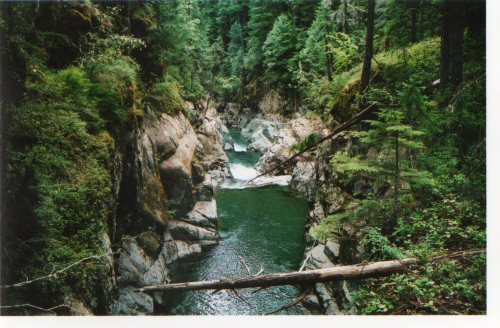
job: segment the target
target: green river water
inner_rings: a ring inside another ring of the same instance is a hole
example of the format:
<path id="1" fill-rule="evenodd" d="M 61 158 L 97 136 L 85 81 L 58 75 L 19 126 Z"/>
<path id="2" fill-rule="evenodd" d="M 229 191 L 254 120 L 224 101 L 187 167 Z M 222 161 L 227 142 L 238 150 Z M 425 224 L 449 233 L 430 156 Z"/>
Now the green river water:
<path id="1" fill-rule="evenodd" d="M 173 282 L 192 281 L 235 277 L 249 275 L 243 260 L 254 274 L 263 267 L 265 273 L 273 273 L 297 270 L 301 264 L 304 248 L 304 226 L 308 208 L 305 200 L 292 193 L 286 186 L 271 186 L 256 188 L 241 188 L 246 176 L 251 176 L 253 166 L 260 156 L 256 153 L 244 151 L 246 145 L 237 131 L 230 130 L 238 151 L 228 151 L 230 168 L 235 178 L 225 182 L 226 186 L 216 191 L 219 221 L 218 228 L 221 237 L 219 244 L 197 256 L 180 262 L 174 270 Z M 170 314 L 199 315 L 205 314 L 220 315 L 259 314 L 276 309 L 292 301 L 298 296 L 299 292 L 295 287 L 289 286 L 267 288 L 254 294 L 255 289 L 243 289 L 237 293 L 248 302 L 240 300 L 234 293 L 224 290 L 214 293 L 210 290 L 179 292 L 169 295 Z M 308 314 L 307 310 L 298 305 L 279 314 Z"/>

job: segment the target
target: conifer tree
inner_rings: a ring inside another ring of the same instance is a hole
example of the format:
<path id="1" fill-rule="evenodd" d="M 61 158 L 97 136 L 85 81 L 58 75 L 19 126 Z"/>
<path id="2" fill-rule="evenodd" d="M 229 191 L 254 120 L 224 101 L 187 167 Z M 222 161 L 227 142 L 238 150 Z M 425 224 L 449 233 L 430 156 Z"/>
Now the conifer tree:
<path id="1" fill-rule="evenodd" d="M 283 14 L 276 19 L 272 29 L 269 33 L 263 46 L 264 54 L 264 62 L 266 71 L 266 75 L 270 80 L 275 82 L 282 87 L 288 87 L 287 82 L 291 80 L 291 74 L 289 70 L 289 62 L 294 52 L 296 44 L 295 45 L 296 40 L 295 27 L 288 14 Z"/>
<path id="2" fill-rule="evenodd" d="M 332 157 L 331 164 L 335 171 L 347 174 L 367 174 L 375 179 L 375 193 L 388 186 L 393 189 L 395 207 L 397 211 L 400 189 L 404 182 L 414 186 L 431 185 L 433 182 L 428 172 L 416 169 L 412 154 L 425 148 L 421 139 L 425 132 L 414 129 L 410 126 L 403 123 L 404 113 L 400 108 L 381 107 L 378 112 L 378 119 L 365 121 L 371 126 L 369 130 L 355 133 L 362 145 L 370 148 L 367 155 L 363 157 L 356 155 L 351 157 L 344 153 L 338 152 Z"/>

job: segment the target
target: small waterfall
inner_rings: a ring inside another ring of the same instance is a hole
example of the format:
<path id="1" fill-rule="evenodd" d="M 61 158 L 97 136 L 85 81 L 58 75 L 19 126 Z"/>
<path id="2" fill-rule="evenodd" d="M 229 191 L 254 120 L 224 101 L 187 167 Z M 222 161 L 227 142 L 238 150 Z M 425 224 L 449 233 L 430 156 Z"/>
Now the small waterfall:
<path id="1" fill-rule="evenodd" d="M 247 148 L 246 145 L 241 144 L 237 143 L 234 143 L 234 151 L 237 152 L 247 152 Z"/>
<path id="2" fill-rule="evenodd" d="M 227 179 L 222 182 L 221 188 L 226 189 L 240 189 L 260 187 L 271 185 L 287 186 L 291 179 L 291 175 L 275 176 L 269 176 L 261 177 L 249 182 L 261 173 L 253 167 L 255 164 L 256 160 L 249 160 L 248 156 L 254 153 L 249 152 L 244 140 L 239 141 L 241 142 L 234 142 L 234 149 L 229 157 L 229 168 L 232 175 L 232 179 Z M 240 140 L 240 136 L 233 138 Z"/>
<path id="3" fill-rule="evenodd" d="M 241 180 L 246 181 L 250 180 L 254 178 L 258 175 L 258 171 L 254 168 L 237 163 L 229 163 L 229 168 L 234 179 L 237 180 Z"/>

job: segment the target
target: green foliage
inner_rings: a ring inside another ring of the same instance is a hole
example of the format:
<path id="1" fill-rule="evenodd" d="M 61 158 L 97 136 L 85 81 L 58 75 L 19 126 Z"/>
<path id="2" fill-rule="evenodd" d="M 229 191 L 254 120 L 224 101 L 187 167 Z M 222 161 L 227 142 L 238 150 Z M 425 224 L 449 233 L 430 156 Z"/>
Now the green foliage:
<path id="1" fill-rule="evenodd" d="M 309 147 L 315 145 L 320 139 L 320 135 L 314 132 L 312 132 L 302 140 L 292 146 L 292 149 L 297 151 L 299 152 L 303 151 Z"/>
<path id="2" fill-rule="evenodd" d="M 415 209 L 407 216 L 398 220 L 398 225 L 390 238 L 406 256 L 418 256 L 424 264 L 405 273 L 380 279 L 363 281 L 353 296 L 357 307 L 364 314 L 373 314 L 389 312 L 398 314 L 431 313 L 449 314 L 454 313 L 479 314 L 485 311 L 485 270 L 486 258 L 484 254 L 467 258 L 447 259 L 437 262 L 425 262 L 439 251 L 446 253 L 462 249 L 482 249 L 486 247 L 485 229 L 485 212 L 477 202 L 461 200 L 454 195 L 448 195 L 425 208 Z M 385 247 L 392 247 L 388 239 L 368 227 L 361 242 L 367 249 L 366 255 L 368 260 L 380 259 Z"/>
<path id="3" fill-rule="evenodd" d="M 345 222 L 352 219 L 351 215 L 353 214 L 346 212 L 341 213 L 325 217 L 320 223 L 320 224 L 311 228 L 310 232 L 313 237 L 318 240 L 325 241 L 333 237 L 337 237 L 342 235 L 342 229 Z"/>
<path id="4" fill-rule="evenodd" d="M 19 225 L 10 226 L 12 236 L 24 236 L 23 247 L 18 248 L 17 276 L 34 278 L 45 275 L 56 269 L 60 269 L 87 256 L 101 254 L 103 250 L 102 236 L 106 229 L 105 223 L 110 212 L 111 180 L 107 167 L 108 159 L 108 149 L 95 136 L 88 134 L 85 123 L 78 114 L 77 107 L 69 112 L 67 107 L 62 109 L 56 104 L 27 103 L 14 112 L 11 135 L 17 138 L 29 137 L 32 141 L 23 148 L 12 149 L 8 174 L 11 197 L 15 197 L 14 208 L 25 215 Z M 44 280 L 32 287 L 33 295 L 47 295 L 50 291 L 55 292 L 61 288 L 67 288 L 87 301 L 93 297 L 93 291 L 99 283 L 98 273 L 101 272 L 99 266 L 87 265 L 69 270 L 62 275 L 58 281 Z"/>
<path id="5" fill-rule="evenodd" d="M 296 30 L 292 20 L 288 15 L 284 14 L 275 19 L 273 27 L 267 36 L 263 46 L 264 56 L 264 63 L 266 70 L 266 77 L 273 83 L 277 83 L 280 87 L 284 88 L 288 87 L 288 84 L 291 79 L 291 75 L 289 71 L 290 60 L 293 54 L 295 48 L 296 36 Z"/>
<path id="6" fill-rule="evenodd" d="M 171 115 L 176 114 L 180 112 L 186 112 L 186 107 L 183 99 L 180 94 L 180 88 L 177 82 L 173 79 L 167 77 L 164 82 L 156 84 L 150 95 L 146 100 L 146 101 L 150 103 L 154 112 L 158 115 L 162 113 L 166 113 Z"/>
<path id="7" fill-rule="evenodd" d="M 349 70 L 356 61 L 360 59 L 358 46 L 357 46 L 349 35 L 341 32 L 336 32 L 326 36 L 326 52 L 331 54 L 333 57 L 333 73 L 337 73 L 342 72 Z"/>
<path id="8" fill-rule="evenodd" d="M 402 180 L 417 186 L 430 186 L 434 183 L 429 173 L 418 169 L 412 166 L 410 159 L 425 146 L 419 139 L 424 133 L 413 129 L 408 125 L 402 124 L 403 111 L 392 108 L 380 108 L 378 114 L 379 120 L 366 120 L 372 127 L 368 130 L 354 133 L 362 144 L 371 148 L 363 158 L 359 155 L 349 156 L 342 152 L 337 152 L 331 159 L 332 168 L 336 171 L 345 174 L 369 174 L 373 180 L 378 181 L 375 186 L 391 185 L 398 188 Z M 349 179 L 351 180 L 355 177 L 351 175 Z"/>
<path id="9" fill-rule="evenodd" d="M 389 0 L 384 5 L 384 10 L 381 16 L 379 25 L 381 25 L 380 33 L 385 47 L 391 48 L 405 46 L 412 42 L 412 11 L 415 18 L 415 24 L 414 28 L 415 38 L 414 42 L 418 41 L 433 35 L 435 26 L 439 24 L 438 19 L 438 1 L 420 1 L 422 2 L 407 0 Z"/>
<path id="10" fill-rule="evenodd" d="M 403 258 L 403 253 L 397 248 L 391 245 L 387 237 L 382 234 L 380 229 L 372 227 L 367 227 L 360 230 L 364 235 L 363 239 L 361 240 L 361 244 L 364 248 L 364 250 L 368 256 L 372 259 L 376 260 L 399 259 Z"/>

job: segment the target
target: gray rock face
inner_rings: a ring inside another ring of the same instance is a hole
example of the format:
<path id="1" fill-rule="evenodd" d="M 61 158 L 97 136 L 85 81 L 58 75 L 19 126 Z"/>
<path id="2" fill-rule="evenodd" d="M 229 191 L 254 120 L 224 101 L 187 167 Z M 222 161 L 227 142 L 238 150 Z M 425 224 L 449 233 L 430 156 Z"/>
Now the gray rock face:
<path id="1" fill-rule="evenodd" d="M 187 212 L 190 207 L 194 204 L 194 198 L 192 194 L 192 163 L 194 159 L 195 151 L 199 143 L 196 135 L 188 120 L 181 114 L 175 117 L 170 116 L 166 114 L 162 114 L 161 122 L 164 127 L 164 131 L 170 131 L 170 137 L 177 142 L 177 147 L 172 155 L 165 159 L 160 158 L 161 162 L 159 168 L 161 179 L 166 192 L 169 199 L 175 199 L 179 200 L 179 211 L 183 214 Z"/>
<path id="2" fill-rule="evenodd" d="M 314 161 L 305 161 L 299 160 L 293 169 L 292 176 L 292 181 L 290 187 L 302 193 L 311 200 L 316 194 L 316 182 L 315 180 L 316 166 Z"/>
<path id="3" fill-rule="evenodd" d="M 335 300 L 335 299 L 330 295 L 334 293 L 324 284 L 322 283 L 317 283 L 314 288 L 317 294 L 321 299 L 323 303 L 323 306 L 325 310 L 325 314 L 330 315 L 337 315 L 341 314 L 341 312 L 338 305 Z"/>
<path id="4" fill-rule="evenodd" d="M 244 108 L 242 109 L 240 104 L 234 103 L 226 103 L 222 110 L 221 117 L 222 115 L 221 121 L 228 126 L 241 129 L 254 117 L 256 116 L 256 112 L 249 108 Z M 229 139 L 224 142 L 231 142 Z"/>
<path id="5" fill-rule="evenodd" d="M 221 122 L 214 109 L 209 109 L 196 134 L 184 114 L 172 115 L 163 114 L 160 118 L 148 111 L 132 136 L 135 141 L 131 156 L 133 160 L 125 170 L 127 176 L 132 176 L 129 183 L 136 188 L 135 200 L 141 216 L 151 219 L 149 223 L 154 221 L 135 237 L 129 236 L 121 239 L 121 251 L 115 263 L 117 291 L 112 313 L 119 314 L 153 314 L 154 304 L 162 304 L 164 300 L 161 294 L 147 294 L 134 292 L 134 288 L 142 286 L 164 284 L 169 282 L 169 265 L 179 259 L 201 252 L 203 248 L 218 243 L 218 234 L 216 230 L 217 216 L 216 204 L 213 196 L 219 180 L 228 175 L 227 158 L 222 149 L 222 143 L 228 130 Z M 175 200 L 180 204 L 175 207 L 177 219 L 170 218 L 168 212 L 171 208 L 166 199 Z"/>
<path id="6" fill-rule="evenodd" d="M 117 301 L 114 308 L 114 313 L 120 315 L 143 315 L 150 314 L 154 311 L 153 299 L 152 297 L 144 293 L 135 292 L 133 287 L 129 286 L 118 291 Z"/>
<path id="7" fill-rule="evenodd" d="M 307 267 L 311 268 L 312 269 L 319 269 L 331 267 L 335 266 L 334 263 L 333 264 L 325 253 L 325 246 L 321 244 L 315 247 L 310 251 L 310 255 Z"/>
<path id="8" fill-rule="evenodd" d="M 324 252 L 333 263 L 340 263 L 340 247 L 339 243 L 332 241 L 327 241 L 325 245 L 325 249 Z"/>
<path id="9" fill-rule="evenodd" d="M 228 135 L 228 130 L 222 123 L 216 112 L 212 107 L 206 111 L 201 127 L 199 127 L 197 136 L 203 147 L 203 161 L 213 161 L 220 158 L 227 161 L 227 157 L 222 147 L 225 138 L 224 135 Z"/>
<path id="10" fill-rule="evenodd" d="M 217 240 L 218 236 L 217 232 L 213 229 L 199 227 L 180 220 L 171 220 L 168 224 L 168 228 L 172 235 L 176 239 L 189 241 L 212 240 Z"/>

